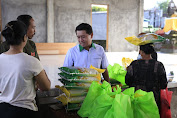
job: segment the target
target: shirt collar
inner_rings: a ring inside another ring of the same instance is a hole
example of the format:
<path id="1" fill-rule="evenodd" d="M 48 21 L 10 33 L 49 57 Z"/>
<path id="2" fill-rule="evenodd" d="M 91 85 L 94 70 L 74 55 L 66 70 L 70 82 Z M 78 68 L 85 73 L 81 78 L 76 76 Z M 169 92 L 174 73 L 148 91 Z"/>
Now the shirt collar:
<path id="1" fill-rule="evenodd" d="M 79 44 L 80 53 L 83 49 L 85 48 L 83 47 Z M 95 50 L 96 48 L 93 42 L 92 41 L 91 48 L 92 46 Z"/>

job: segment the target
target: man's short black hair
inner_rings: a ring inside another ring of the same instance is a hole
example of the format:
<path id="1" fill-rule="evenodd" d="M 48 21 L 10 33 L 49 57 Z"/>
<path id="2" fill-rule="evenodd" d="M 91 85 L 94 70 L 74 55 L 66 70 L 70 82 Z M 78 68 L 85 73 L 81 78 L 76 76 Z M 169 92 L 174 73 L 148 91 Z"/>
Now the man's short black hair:
<path id="1" fill-rule="evenodd" d="M 26 15 L 21 15 L 17 17 L 17 20 L 22 21 L 26 26 L 28 28 L 30 24 L 30 20 L 32 19 L 32 16 L 28 15 L 24 14 Z"/>
<path id="2" fill-rule="evenodd" d="M 85 30 L 87 34 L 91 35 L 93 33 L 92 28 L 89 24 L 85 23 L 82 23 L 76 27 L 75 32 L 83 30 Z"/>

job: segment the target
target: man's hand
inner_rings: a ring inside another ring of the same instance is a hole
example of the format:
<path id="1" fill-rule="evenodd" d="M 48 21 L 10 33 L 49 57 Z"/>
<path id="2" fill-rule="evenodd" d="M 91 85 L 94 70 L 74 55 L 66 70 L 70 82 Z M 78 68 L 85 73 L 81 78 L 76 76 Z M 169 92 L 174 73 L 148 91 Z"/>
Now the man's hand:
<path id="1" fill-rule="evenodd" d="M 109 75 L 108 72 L 107 68 L 106 68 L 104 73 L 102 74 L 104 78 L 104 80 L 105 80 L 110 83 Z"/>

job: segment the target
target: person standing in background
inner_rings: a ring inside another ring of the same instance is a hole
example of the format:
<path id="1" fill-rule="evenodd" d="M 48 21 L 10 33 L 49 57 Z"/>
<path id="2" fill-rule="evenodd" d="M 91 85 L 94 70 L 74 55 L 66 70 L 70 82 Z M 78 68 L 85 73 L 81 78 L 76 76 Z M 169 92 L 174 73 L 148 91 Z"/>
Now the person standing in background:
<path id="1" fill-rule="evenodd" d="M 27 15 L 21 15 L 17 17 L 17 20 L 22 22 L 26 25 L 27 29 L 27 35 L 28 39 L 32 39 L 35 34 L 35 26 L 36 28 L 34 20 L 32 17 L 33 16 Z M 27 54 L 35 57 L 39 60 L 40 60 L 38 55 L 35 43 L 31 40 L 27 40 L 27 42 L 23 50 L 23 52 L 27 53 Z M 0 54 L 7 51 L 8 49 L 9 51 L 10 46 L 8 45 L 6 41 L 4 41 L 0 46 Z"/>

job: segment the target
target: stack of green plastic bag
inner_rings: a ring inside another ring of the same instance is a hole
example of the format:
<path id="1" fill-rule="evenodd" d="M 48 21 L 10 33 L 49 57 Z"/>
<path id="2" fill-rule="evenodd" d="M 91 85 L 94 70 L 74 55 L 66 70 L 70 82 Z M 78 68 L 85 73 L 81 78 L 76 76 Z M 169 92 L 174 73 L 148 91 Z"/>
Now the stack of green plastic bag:
<path id="1" fill-rule="evenodd" d="M 114 87 L 113 91 L 114 89 L 113 93 L 111 90 L 111 86 L 105 80 L 102 85 L 96 84 L 98 83 L 93 82 L 89 89 L 88 93 L 79 111 L 78 110 L 78 114 L 80 117 L 97 118 L 160 118 L 158 108 L 157 106 L 152 92 L 145 92 L 141 90 L 139 90 L 134 93 L 134 87 L 130 88 L 127 89 L 122 92 L 121 93 L 121 88 L 118 87 L 117 91 Z"/>
<path id="2" fill-rule="evenodd" d="M 125 80 L 126 70 L 124 70 L 124 68 L 118 64 L 116 62 L 113 66 L 109 65 L 107 69 L 108 69 L 109 77 L 112 79 L 114 79 L 120 82 L 121 84 L 126 85 Z"/>
<path id="3" fill-rule="evenodd" d="M 104 69 L 97 69 L 92 66 L 89 68 L 69 67 L 60 67 L 59 69 L 61 72 L 57 74 L 61 77 L 59 80 L 60 81 L 63 83 L 63 86 L 56 85 L 55 87 L 60 89 L 63 93 L 56 97 L 56 99 L 60 101 L 65 106 L 66 110 L 77 110 L 79 109 L 87 94 L 89 88 L 92 82 L 95 81 L 99 83 L 100 83 L 101 77 L 101 73 L 102 73 L 106 70 Z"/>

